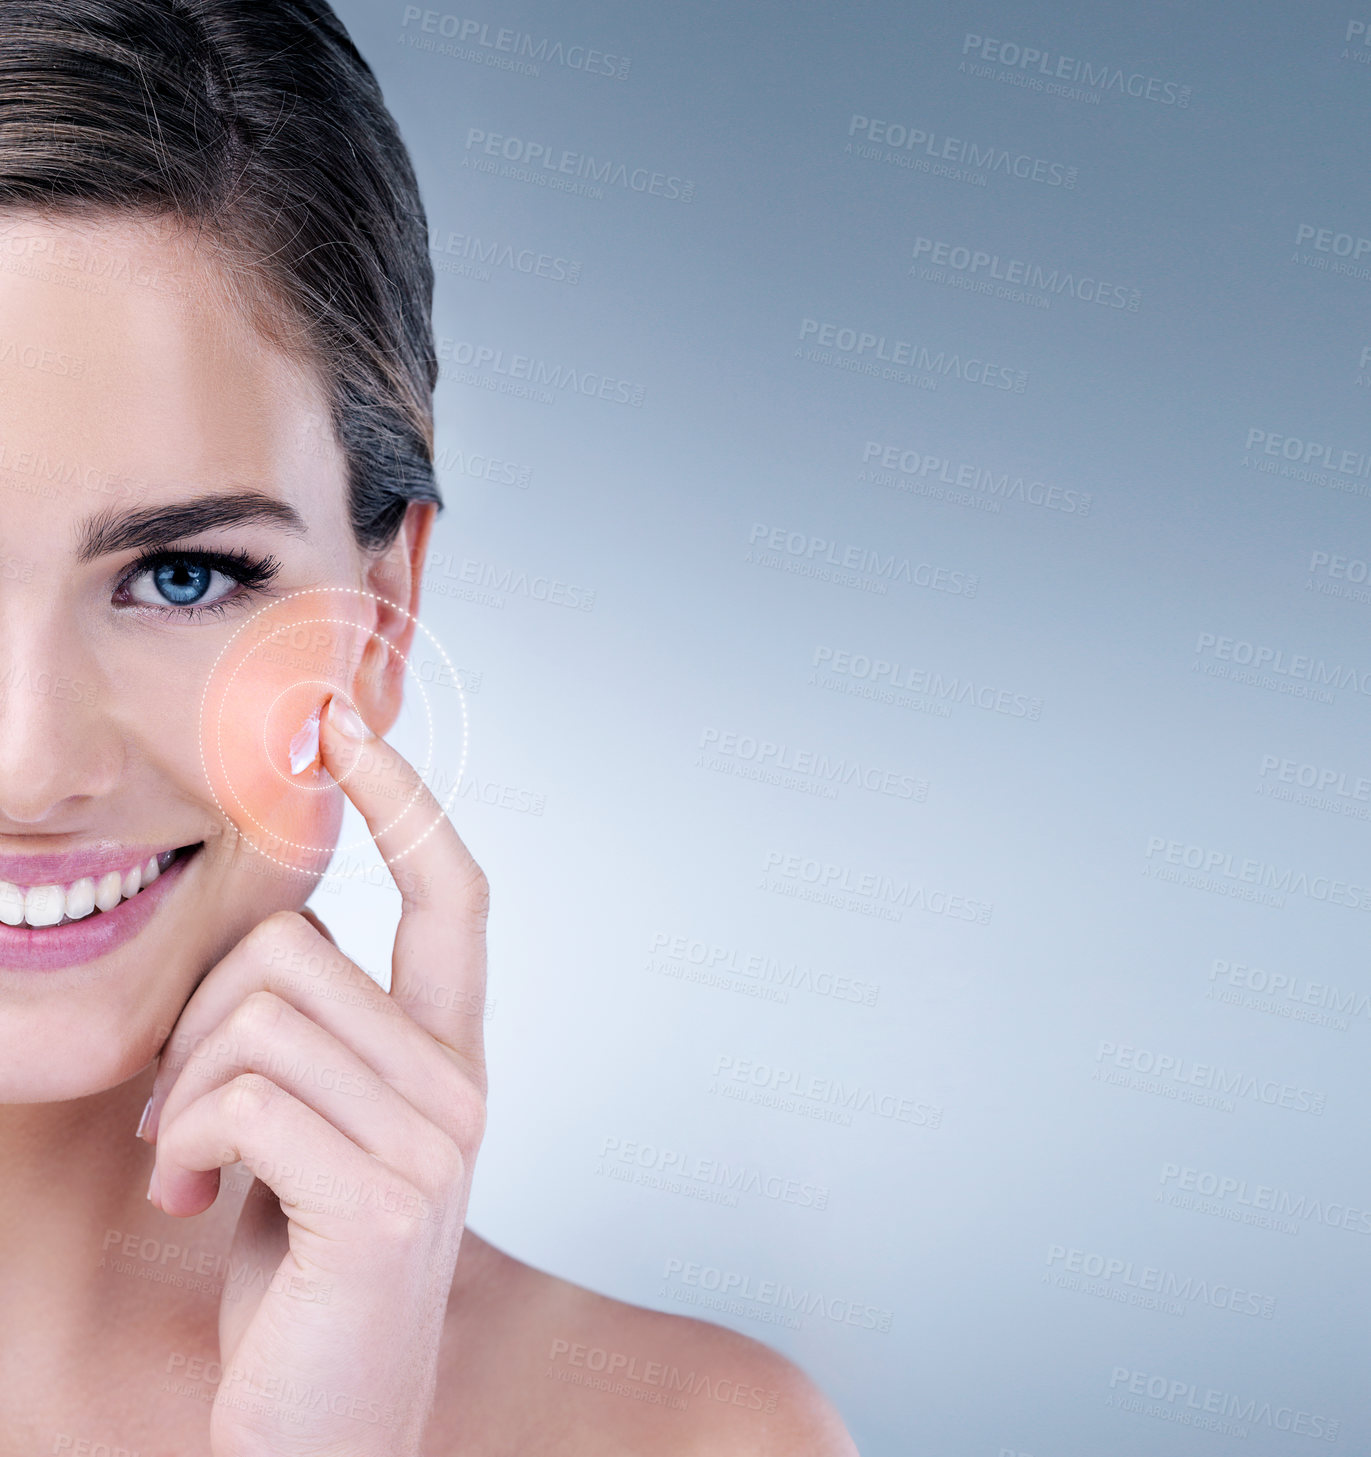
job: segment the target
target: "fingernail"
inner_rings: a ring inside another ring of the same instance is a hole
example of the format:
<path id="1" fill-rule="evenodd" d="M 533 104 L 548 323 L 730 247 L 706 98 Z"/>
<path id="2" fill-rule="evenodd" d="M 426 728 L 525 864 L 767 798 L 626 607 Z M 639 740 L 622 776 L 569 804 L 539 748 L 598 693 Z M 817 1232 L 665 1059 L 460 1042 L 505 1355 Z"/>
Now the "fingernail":
<path id="1" fill-rule="evenodd" d="M 158 1174 L 156 1166 L 154 1165 L 149 1184 L 146 1198 L 156 1205 L 159 1190 L 158 1183 Z"/>
<path id="2" fill-rule="evenodd" d="M 296 777 L 319 758 L 319 729 L 321 705 L 317 705 L 291 740 L 289 748 L 289 758 L 291 774 Z"/>
<path id="3" fill-rule="evenodd" d="M 147 1129 L 153 1104 L 153 1097 L 151 1094 L 146 1102 L 139 1121 L 136 1133 L 137 1138 L 142 1139 Z"/>
<path id="4" fill-rule="evenodd" d="M 358 714 L 335 694 L 329 701 L 328 711 L 329 721 L 338 732 L 349 739 L 360 742 L 368 738 L 369 732 L 365 724 Z"/>

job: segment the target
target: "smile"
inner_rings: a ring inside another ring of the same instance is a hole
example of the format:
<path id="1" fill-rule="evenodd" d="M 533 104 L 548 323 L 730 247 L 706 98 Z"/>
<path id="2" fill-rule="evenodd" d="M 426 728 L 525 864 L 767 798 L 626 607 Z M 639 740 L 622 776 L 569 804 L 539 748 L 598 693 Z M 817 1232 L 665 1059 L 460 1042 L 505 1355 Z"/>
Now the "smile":
<path id="1" fill-rule="evenodd" d="M 85 876 L 67 884 L 44 884 L 25 887 L 0 879 L 0 923 L 14 927 L 46 928 L 71 923 L 91 915 L 111 911 L 125 900 L 131 899 L 153 883 L 175 860 L 179 850 L 168 850 L 153 855 L 122 870 L 109 870 L 97 876 Z"/>
<path id="2" fill-rule="evenodd" d="M 7 981 L 11 973 L 53 971 L 82 966 L 104 958 L 140 932 L 193 861 L 203 842 L 167 850 L 139 850 L 111 845 L 102 852 L 25 857 L 0 855 L 0 870 L 8 871 L 8 877 L 0 878 L 0 982 Z"/>

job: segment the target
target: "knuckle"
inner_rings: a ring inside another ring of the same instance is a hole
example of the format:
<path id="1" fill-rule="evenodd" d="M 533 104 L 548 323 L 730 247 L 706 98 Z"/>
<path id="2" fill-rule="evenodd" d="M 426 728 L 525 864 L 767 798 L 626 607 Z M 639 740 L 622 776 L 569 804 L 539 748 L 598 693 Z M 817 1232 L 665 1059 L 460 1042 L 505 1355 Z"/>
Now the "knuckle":
<path id="1" fill-rule="evenodd" d="M 406 1181 L 397 1181 L 386 1184 L 379 1192 L 371 1222 L 374 1235 L 383 1247 L 402 1250 L 411 1247 L 423 1237 L 426 1225 L 434 1218 L 434 1204 L 423 1192 Z"/>
<path id="2" fill-rule="evenodd" d="M 487 875 L 481 867 L 473 862 L 472 871 L 466 883 L 465 890 L 469 914 L 479 922 L 484 923 L 488 916 L 490 905 L 490 885 Z"/>
<path id="3" fill-rule="evenodd" d="M 252 992 L 241 1002 L 232 1015 L 230 1020 L 233 1032 L 238 1040 L 251 1042 L 262 1038 L 278 1025 L 286 1011 L 286 1003 L 279 997 L 268 990 L 260 989 Z"/>
<path id="4" fill-rule="evenodd" d="M 332 933 L 324 922 L 307 906 L 299 914 L 301 918 L 325 940 L 331 945 L 337 946 Z"/>
<path id="5" fill-rule="evenodd" d="M 460 1179 L 464 1164 L 464 1160 L 460 1148 L 448 1134 L 434 1127 L 421 1154 L 419 1165 L 424 1171 L 424 1186 L 442 1194 Z"/>
<path id="6" fill-rule="evenodd" d="M 471 1084 L 465 1084 L 451 1102 L 452 1138 L 458 1149 L 466 1153 L 474 1153 L 483 1140 L 487 1122 L 487 1102 L 481 1091 Z"/>
<path id="7" fill-rule="evenodd" d="M 226 1083 L 217 1096 L 220 1113 L 232 1124 L 242 1124 L 256 1120 L 273 1100 L 280 1090 L 266 1077 L 253 1073 L 243 1073 Z"/>
<path id="8" fill-rule="evenodd" d="M 283 948 L 298 947 L 308 937 L 318 935 L 299 912 L 277 911 L 269 915 L 252 928 L 242 943 L 255 957 L 269 963 L 278 958 Z"/>

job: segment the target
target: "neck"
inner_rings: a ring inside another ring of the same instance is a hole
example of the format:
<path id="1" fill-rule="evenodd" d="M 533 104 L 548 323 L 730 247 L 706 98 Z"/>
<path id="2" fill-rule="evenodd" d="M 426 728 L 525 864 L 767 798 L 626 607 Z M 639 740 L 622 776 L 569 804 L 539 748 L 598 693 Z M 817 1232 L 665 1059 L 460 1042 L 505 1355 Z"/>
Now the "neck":
<path id="1" fill-rule="evenodd" d="M 55 1358 L 73 1360 L 116 1328 L 132 1306 L 144 1303 L 153 1286 L 135 1276 L 147 1262 L 148 1240 L 185 1242 L 183 1225 L 198 1221 L 172 1221 L 148 1204 L 145 1195 L 154 1150 L 134 1137 L 139 1115 L 152 1086 L 154 1069 L 151 1065 L 127 1082 L 98 1094 L 64 1102 L 0 1106 L 0 1306 L 6 1317 L 0 1330 L 0 1351 L 33 1351 L 35 1344 Z M 122 1250 L 138 1250 L 132 1260 Z"/>

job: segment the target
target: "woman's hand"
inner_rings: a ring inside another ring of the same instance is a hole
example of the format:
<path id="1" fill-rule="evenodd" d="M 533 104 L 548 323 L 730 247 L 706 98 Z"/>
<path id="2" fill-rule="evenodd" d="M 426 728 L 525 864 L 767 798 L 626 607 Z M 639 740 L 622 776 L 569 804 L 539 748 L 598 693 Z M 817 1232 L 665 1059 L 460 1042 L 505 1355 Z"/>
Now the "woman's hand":
<path id="1" fill-rule="evenodd" d="M 219 1326 L 222 1373 L 210 1424 L 214 1457 L 416 1457 L 434 1392 L 437 1354 L 485 1115 L 483 1028 L 487 886 L 481 871 L 417 773 L 335 700 L 321 723 L 321 759 L 363 816 L 402 891 L 389 994 L 344 956 L 308 914 L 278 913 L 265 919 L 213 968 L 189 1000 L 162 1055 L 145 1135 L 157 1145 L 150 1199 L 168 1215 L 198 1215 L 215 1202 L 221 1168 L 240 1162 L 255 1176 L 234 1235 Z"/>

